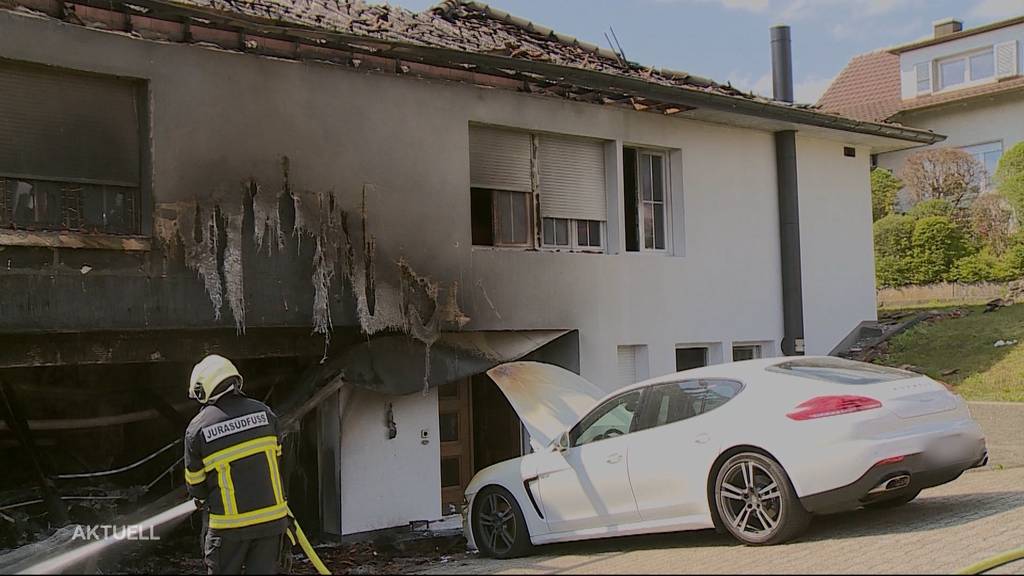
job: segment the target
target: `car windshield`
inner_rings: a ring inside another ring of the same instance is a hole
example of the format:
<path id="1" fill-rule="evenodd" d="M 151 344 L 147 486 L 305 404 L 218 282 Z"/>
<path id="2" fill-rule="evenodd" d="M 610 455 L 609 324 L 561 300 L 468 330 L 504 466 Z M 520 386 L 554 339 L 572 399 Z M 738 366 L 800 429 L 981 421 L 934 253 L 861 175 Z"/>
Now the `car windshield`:
<path id="1" fill-rule="evenodd" d="M 912 378 L 920 375 L 915 373 L 894 368 L 852 361 L 840 358 L 808 358 L 788 361 L 768 367 L 769 371 L 841 384 L 864 385 Z"/>

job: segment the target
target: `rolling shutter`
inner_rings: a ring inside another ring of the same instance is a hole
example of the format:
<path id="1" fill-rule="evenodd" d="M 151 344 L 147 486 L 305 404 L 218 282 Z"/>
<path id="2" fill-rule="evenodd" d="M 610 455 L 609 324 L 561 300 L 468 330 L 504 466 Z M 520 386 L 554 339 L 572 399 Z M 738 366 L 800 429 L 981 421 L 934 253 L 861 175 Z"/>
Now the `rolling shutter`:
<path id="1" fill-rule="evenodd" d="M 996 78 L 1001 78 L 1018 75 L 1018 52 L 1017 41 L 1009 41 L 995 45 Z"/>
<path id="2" fill-rule="evenodd" d="M 139 182 L 140 145 L 138 112 L 136 100 L 137 83 L 128 80 L 55 70 L 37 66 L 2 63 L 0 67 L 0 175 L 46 180 L 84 182 L 137 186 Z"/>
<path id="3" fill-rule="evenodd" d="M 540 135 L 538 147 L 538 161 L 540 204 L 541 215 L 544 217 L 607 221 L 604 144 L 600 141 L 558 136 Z"/>
<path id="4" fill-rule="evenodd" d="M 617 346 L 618 368 L 618 385 L 623 386 L 635 383 L 639 380 L 637 370 L 637 346 Z"/>
<path id="5" fill-rule="evenodd" d="M 472 187 L 500 190 L 532 192 L 532 175 L 531 168 L 532 146 L 530 133 L 477 126 L 471 126 L 469 134 L 470 158 L 470 178 Z"/>

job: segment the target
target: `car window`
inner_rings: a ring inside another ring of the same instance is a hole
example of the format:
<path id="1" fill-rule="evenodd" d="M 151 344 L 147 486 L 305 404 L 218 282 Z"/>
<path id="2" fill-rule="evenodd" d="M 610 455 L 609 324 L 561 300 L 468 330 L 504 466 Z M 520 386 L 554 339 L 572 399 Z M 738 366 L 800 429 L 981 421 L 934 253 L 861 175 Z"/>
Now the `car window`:
<path id="1" fill-rule="evenodd" d="M 641 390 L 635 390 L 609 400 L 595 409 L 576 425 L 570 434 L 570 445 L 574 447 L 629 433 L 640 404 Z"/>
<path id="2" fill-rule="evenodd" d="M 838 358 L 809 358 L 788 361 L 766 368 L 768 371 L 840 384 L 859 385 L 865 385 L 911 378 L 919 376 L 915 373 L 899 369 Z"/>
<path id="3" fill-rule="evenodd" d="M 741 383 L 725 380 L 689 380 L 653 386 L 649 394 L 641 427 L 645 429 L 681 421 L 710 411 L 721 406 L 737 395 L 742 388 Z"/>

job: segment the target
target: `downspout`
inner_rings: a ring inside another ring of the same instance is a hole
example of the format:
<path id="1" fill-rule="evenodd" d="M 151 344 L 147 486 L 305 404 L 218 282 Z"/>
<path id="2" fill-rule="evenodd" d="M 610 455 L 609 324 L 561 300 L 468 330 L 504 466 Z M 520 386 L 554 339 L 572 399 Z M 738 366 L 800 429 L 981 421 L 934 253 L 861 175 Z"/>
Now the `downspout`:
<path id="1" fill-rule="evenodd" d="M 784 332 L 781 348 L 784 355 L 802 355 L 804 351 L 804 334 L 800 234 L 799 206 L 797 173 L 796 130 L 783 130 L 775 133 L 781 261 Z M 774 100 L 793 103 L 793 87 L 790 30 L 789 26 L 779 25 L 771 28 L 771 44 Z"/>

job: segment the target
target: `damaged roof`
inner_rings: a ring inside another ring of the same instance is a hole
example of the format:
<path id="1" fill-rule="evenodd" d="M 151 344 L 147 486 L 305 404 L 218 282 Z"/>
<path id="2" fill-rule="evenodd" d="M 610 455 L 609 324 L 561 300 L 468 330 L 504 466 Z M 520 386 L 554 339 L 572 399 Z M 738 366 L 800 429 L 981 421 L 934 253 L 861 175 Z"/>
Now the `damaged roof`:
<path id="1" fill-rule="evenodd" d="M 563 65 L 612 74 L 629 75 L 649 82 L 716 92 L 724 95 L 745 97 L 766 102 L 773 101 L 700 77 L 677 71 L 655 69 L 627 61 L 615 52 L 555 31 L 474 0 L 444 0 L 433 7 L 418 13 L 398 6 L 367 3 L 360 0 L 175 0 L 177 4 L 187 5 L 240 14 L 277 23 L 287 23 L 381 39 L 455 50 Z"/>
<path id="2" fill-rule="evenodd" d="M 597 103 L 627 106 L 637 110 L 671 115 L 694 110 L 741 116 L 929 144 L 945 138 L 930 131 L 877 122 L 870 122 L 821 111 L 811 106 L 780 102 L 679 71 L 657 69 L 630 62 L 617 53 L 577 39 L 472 0 L 447 0 L 419 13 L 395 6 L 370 4 L 360 0 L 64 0 L 62 6 L 86 6 L 92 11 L 115 11 L 152 19 L 191 22 L 194 27 L 214 27 L 249 36 L 240 45 L 243 50 L 259 36 L 317 47 L 335 48 L 393 62 L 379 68 L 395 72 L 423 72 L 410 63 L 471 73 L 471 79 L 456 71 L 444 77 Z M 15 0 L 26 5 L 55 0 Z M 354 55 L 351 64 L 358 67 L 364 58 Z"/>

